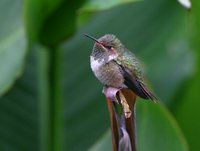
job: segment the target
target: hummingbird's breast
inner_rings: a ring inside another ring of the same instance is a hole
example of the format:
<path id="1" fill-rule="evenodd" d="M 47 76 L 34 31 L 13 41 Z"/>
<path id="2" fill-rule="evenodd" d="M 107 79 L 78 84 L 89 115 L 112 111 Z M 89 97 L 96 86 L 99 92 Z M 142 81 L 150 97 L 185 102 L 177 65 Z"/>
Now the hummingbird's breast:
<path id="1" fill-rule="evenodd" d="M 102 62 L 104 61 L 95 60 L 91 55 L 90 60 L 92 70 L 97 78 L 101 83 L 105 85 L 119 88 L 124 87 L 126 86 L 122 83 L 124 83 L 124 79 L 119 67 L 116 63 L 117 62 L 112 61 L 112 60 L 106 63 Z"/>

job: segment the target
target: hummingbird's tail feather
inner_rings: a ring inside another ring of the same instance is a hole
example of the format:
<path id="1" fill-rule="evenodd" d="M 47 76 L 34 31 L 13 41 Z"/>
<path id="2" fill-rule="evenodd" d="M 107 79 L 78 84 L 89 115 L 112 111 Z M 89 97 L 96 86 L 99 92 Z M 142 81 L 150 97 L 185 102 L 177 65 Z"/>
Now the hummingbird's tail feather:
<path id="1" fill-rule="evenodd" d="M 133 83 L 128 82 L 130 83 L 125 82 L 125 83 L 128 87 L 129 88 L 140 97 L 144 99 L 151 100 L 156 102 L 158 100 L 156 96 L 149 90 L 148 89 L 144 84 L 137 80 L 132 81 Z"/>
<path id="2" fill-rule="evenodd" d="M 141 83 L 139 84 L 141 88 L 140 88 L 142 92 L 142 93 L 141 97 L 145 99 L 149 99 L 153 101 L 157 101 L 159 99 L 146 87 L 143 83 L 139 82 Z"/>

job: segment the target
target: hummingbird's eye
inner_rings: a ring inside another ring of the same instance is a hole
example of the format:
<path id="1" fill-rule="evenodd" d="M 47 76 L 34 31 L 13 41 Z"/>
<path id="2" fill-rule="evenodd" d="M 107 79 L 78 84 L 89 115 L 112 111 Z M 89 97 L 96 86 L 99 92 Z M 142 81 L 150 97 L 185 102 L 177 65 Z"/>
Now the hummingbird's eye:
<path id="1" fill-rule="evenodd" d="M 108 49 L 112 49 L 114 47 L 110 46 L 103 46 Z"/>

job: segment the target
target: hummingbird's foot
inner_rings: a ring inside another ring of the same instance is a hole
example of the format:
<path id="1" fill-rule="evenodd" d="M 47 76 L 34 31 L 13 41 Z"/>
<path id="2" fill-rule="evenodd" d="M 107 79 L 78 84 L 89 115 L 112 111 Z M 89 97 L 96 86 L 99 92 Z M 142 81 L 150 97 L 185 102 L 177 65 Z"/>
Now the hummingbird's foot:
<path id="1" fill-rule="evenodd" d="M 122 106 L 125 117 L 126 118 L 130 118 L 132 114 L 132 113 L 129 106 L 127 101 L 124 95 L 121 90 L 122 88 L 109 87 L 105 86 L 103 89 L 103 92 L 106 97 L 107 98 L 113 101 L 114 102 L 120 103 Z M 120 97 L 118 98 L 117 99 L 117 94 L 120 94 L 118 96 Z"/>
<path id="2" fill-rule="evenodd" d="M 119 93 L 120 88 L 110 87 L 104 86 L 103 88 L 103 92 L 106 97 L 107 98 L 113 101 L 118 103 L 116 96 L 118 91 Z"/>

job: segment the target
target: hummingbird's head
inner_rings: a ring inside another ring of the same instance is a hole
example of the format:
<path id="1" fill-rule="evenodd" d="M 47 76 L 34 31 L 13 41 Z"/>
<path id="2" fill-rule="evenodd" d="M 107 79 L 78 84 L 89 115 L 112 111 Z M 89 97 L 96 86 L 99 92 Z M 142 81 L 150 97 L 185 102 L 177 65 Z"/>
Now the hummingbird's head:
<path id="1" fill-rule="evenodd" d="M 86 36 L 91 39 L 95 41 L 95 45 L 94 43 L 92 54 L 91 54 L 94 58 L 95 59 L 99 60 L 103 60 L 107 62 L 118 57 L 118 55 L 124 51 L 124 47 L 122 43 L 120 41 L 115 35 L 111 34 L 107 34 L 103 36 L 98 39 L 96 39 L 90 36 L 85 34 L 85 36 Z"/>

